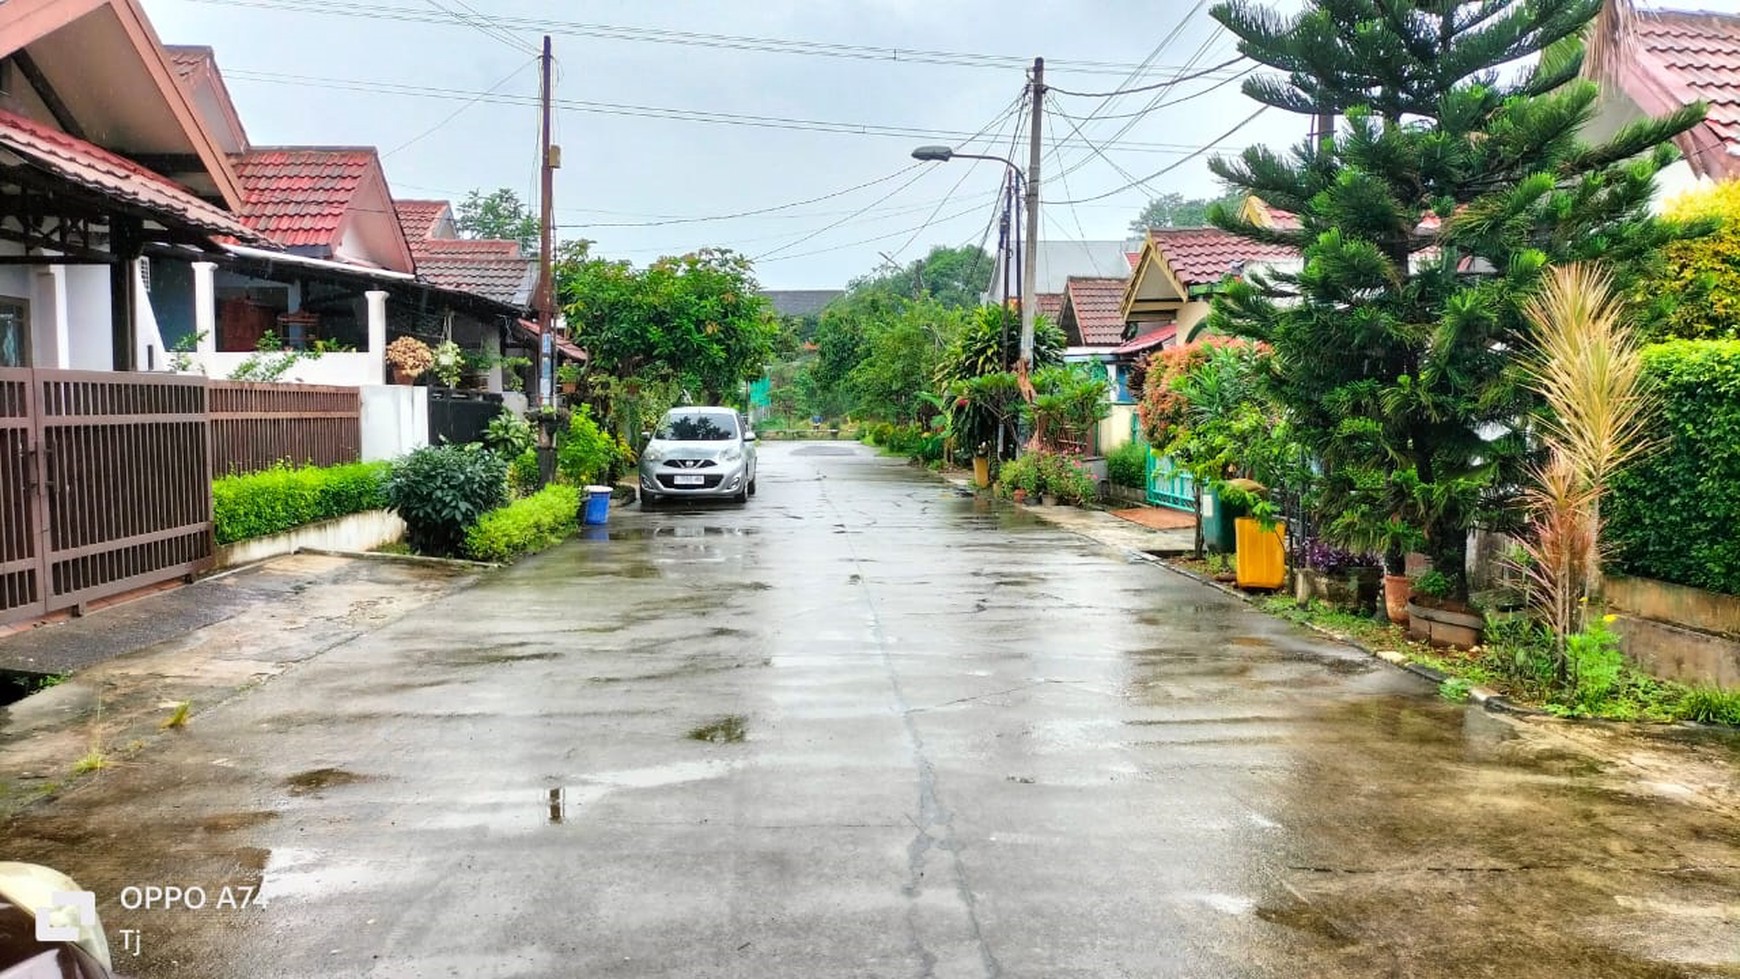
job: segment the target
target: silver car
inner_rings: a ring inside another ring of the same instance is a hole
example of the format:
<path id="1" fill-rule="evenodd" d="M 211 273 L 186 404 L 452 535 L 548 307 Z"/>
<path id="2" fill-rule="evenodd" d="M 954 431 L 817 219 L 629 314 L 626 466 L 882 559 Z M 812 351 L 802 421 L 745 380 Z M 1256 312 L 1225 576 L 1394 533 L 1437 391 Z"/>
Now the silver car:
<path id="1" fill-rule="evenodd" d="M 667 412 L 643 448 L 639 468 L 642 506 L 654 506 L 667 498 L 729 498 L 744 504 L 756 491 L 756 437 L 735 409 L 719 407 L 676 407 Z"/>

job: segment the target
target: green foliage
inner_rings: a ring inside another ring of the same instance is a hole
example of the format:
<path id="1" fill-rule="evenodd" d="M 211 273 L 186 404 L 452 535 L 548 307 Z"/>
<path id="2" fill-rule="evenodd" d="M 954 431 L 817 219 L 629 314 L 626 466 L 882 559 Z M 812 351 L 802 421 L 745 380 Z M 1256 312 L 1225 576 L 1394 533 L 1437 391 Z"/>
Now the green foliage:
<path id="1" fill-rule="evenodd" d="M 517 242 L 524 256 L 536 256 L 541 232 L 538 216 L 530 211 L 513 190 L 504 187 L 486 194 L 478 189 L 472 189 L 456 207 L 454 221 L 456 229 L 467 237 L 485 239 L 503 239 Z"/>
<path id="2" fill-rule="evenodd" d="M 1030 451 L 1001 465 L 998 476 L 998 493 L 1007 498 L 1017 489 L 1023 490 L 1030 499 L 1042 495 L 1055 495 L 1062 503 L 1079 504 L 1093 501 L 1098 495 L 1097 482 L 1084 464 L 1068 454 L 1048 451 Z"/>
<path id="3" fill-rule="evenodd" d="M 1582 630 L 1566 637 L 1566 654 L 1572 687 L 1570 692 L 1575 704 L 1586 710 L 1594 708 L 1607 700 L 1621 683 L 1625 664 L 1616 636 L 1603 618 L 1591 617 Z"/>
<path id="4" fill-rule="evenodd" d="M 1435 568 L 1421 573 L 1412 580 L 1412 592 L 1422 596 L 1439 599 L 1447 598 L 1454 592 L 1455 582 L 1451 577 Z"/>
<path id="5" fill-rule="evenodd" d="M 1644 260 L 1644 269 L 1630 295 L 1645 335 L 1655 339 L 1740 339 L 1740 181 L 1727 181 L 1712 187 L 1695 189 L 1670 200 L 1663 216 L 1682 223 L 1689 237 L 1668 244 Z"/>
<path id="6" fill-rule="evenodd" d="M 388 484 L 388 502 L 407 524 L 409 543 L 419 553 L 438 556 L 453 556 L 462 552 L 467 529 L 484 513 L 507 502 L 507 463 L 499 455 L 473 447 L 445 445 L 420 448 L 395 463 Z"/>
<path id="7" fill-rule="evenodd" d="M 1238 207 L 1245 195 L 1236 192 L 1228 193 L 1216 198 L 1186 198 L 1178 192 L 1167 192 L 1151 200 L 1143 210 L 1129 225 L 1130 232 L 1144 237 L 1151 228 L 1183 228 L 1204 227 L 1208 225 L 1210 209 L 1217 204 L 1230 208 Z"/>
<path id="8" fill-rule="evenodd" d="M 286 349 L 283 341 L 273 331 L 267 330 L 257 342 L 255 351 L 237 365 L 228 378 L 237 381 L 272 382 L 280 380 L 296 364 L 305 360 L 315 360 L 329 350 L 322 344 L 310 350 Z"/>
<path id="9" fill-rule="evenodd" d="M 1677 718 L 1701 723 L 1740 726 L 1740 690 L 1724 689 L 1706 685 L 1699 685 L 1688 689 L 1677 706 L 1675 713 Z"/>
<path id="10" fill-rule="evenodd" d="M 1467 678 L 1453 677 L 1440 682 L 1439 693 L 1442 698 L 1453 703 L 1466 703 L 1470 698 L 1473 684 Z"/>
<path id="11" fill-rule="evenodd" d="M 281 465 L 259 472 L 221 477 L 213 481 L 213 518 L 217 543 L 222 544 L 280 533 L 305 524 L 388 506 L 385 483 L 390 467 L 385 463 L 359 463 L 334 466 L 292 468 Z"/>
<path id="12" fill-rule="evenodd" d="M 1017 490 L 1021 490 L 1031 497 L 1040 493 L 1041 478 L 1037 454 L 1028 453 L 1002 463 L 998 470 L 997 483 L 999 494 L 1008 498 Z"/>
<path id="13" fill-rule="evenodd" d="M 595 484 L 611 479 L 616 469 L 623 465 L 624 445 L 604 431 L 591 419 L 591 412 L 585 405 L 571 413 L 569 425 L 557 440 L 557 470 L 566 481 L 577 486 Z"/>
<path id="14" fill-rule="evenodd" d="M 878 423 L 867 427 L 865 437 L 872 444 L 885 449 L 890 453 L 903 456 L 917 462 L 929 463 L 943 461 L 944 440 L 941 433 L 913 424 Z"/>
<path id="15" fill-rule="evenodd" d="M 676 378 L 712 402 L 764 373 L 779 326 L 769 304 L 761 297 L 748 260 L 732 250 L 709 248 L 678 257 L 663 257 L 642 270 L 627 262 L 591 257 L 587 243 L 567 244 L 556 267 L 558 294 L 576 342 L 589 352 L 594 369 L 622 378 Z"/>
<path id="16" fill-rule="evenodd" d="M 537 492 L 541 476 L 538 456 L 535 448 L 529 448 L 513 458 L 509 464 L 508 475 L 510 489 L 514 497 L 522 498 Z"/>
<path id="17" fill-rule="evenodd" d="M 1740 340 L 1681 341 L 1659 344 L 1644 350 L 1646 372 L 1661 400 L 1656 431 L 1664 441 L 1654 452 L 1615 475 L 1602 512 L 1605 543 L 1611 548 L 1610 567 L 1615 571 L 1733 594 L 1740 594 L 1740 477 Z"/>
<path id="18" fill-rule="evenodd" d="M 582 491 L 574 486 L 552 485 L 532 495 L 484 513 L 467 531 L 465 537 L 465 554 L 475 560 L 505 563 L 523 555 L 546 549 L 559 543 L 576 530 Z"/>
<path id="19" fill-rule="evenodd" d="M 898 305 L 898 311 L 861 323 L 863 357 L 844 379 L 854 414 L 906 421 L 926 421 L 936 410 L 927 397 L 942 359 L 960 329 L 965 316 L 929 299 Z"/>
<path id="20" fill-rule="evenodd" d="M 978 306 L 991 278 L 995 263 L 993 257 L 977 246 L 945 247 L 936 245 L 925 257 L 898 268 L 886 267 L 871 275 L 854 280 L 849 284 L 851 293 L 878 292 L 889 296 L 921 300 L 929 299 L 947 309 L 962 310 Z"/>
<path id="21" fill-rule="evenodd" d="M 1066 441 L 1084 446 L 1091 441 L 1091 431 L 1112 412 L 1108 399 L 1109 383 L 1101 373 L 1098 377 L 1085 365 L 1062 365 L 1046 368 L 1034 374 L 1033 381 L 1036 393 L 1032 409 L 1035 435 L 1042 444 L 1056 446 Z"/>
<path id="22" fill-rule="evenodd" d="M 484 447 L 510 461 L 535 447 L 536 433 L 528 421 L 516 413 L 505 408 L 487 424 L 482 440 Z"/>
<path id="23" fill-rule="evenodd" d="M 1216 158 L 1210 168 L 1232 186 L 1299 216 L 1298 228 L 1257 228 L 1222 206 L 1210 215 L 1215 224 L 1251 240 L 1296 248 L 1305 260 L 1299 273 L 1249 274 L 1216 296 L 1212 329 L 1269 343 L 1279 366 L 1266 379 L 1302 443 L 1323 468 L 1317 508 L 1328 517 L 1357 511 L 1368 529 L 1399 518 L 1420 529 L 1437 567 L 1462 568 L 1468 527 L 1480 521 L 1501 527 L 1516 516 L 1514 489 L 1523 485 L 1529 449 L 1517 424 L 1538 402 L 1514 369 L 1513 353 L 1530 347 L 1531 329 L 1520 308 L 1550 264 L 1600 256 L 1618 271 L 1678 233 L 1648 217 L 1654 174 L 1674 157 L 1669 139 L 1697 124 L 1703 107 L 1689 106 L 1665 119 L 1625 128 L 1603 145 L 1589 146 L 1577 136 L 1596 112 L 1597 88 L 1552 58 L 1539 70 L 1516 67 L 1585 27 L 1601 5 L 1593 0 L 1405 5 L 1308 0 L 1294 14 L 1247 2 L 1219 2 L 1211 15 L 1240 38 L 1241 53 L 1276 72 L 1247 81 L 1244 91 L 1259 102 L 1303 115 L 1332 112 L 1344 120 L 1332 138 L 1302 144 L 1289 154 L 1253 146 L 1236 159 Z"/>
<path id="24" fill-rule="evenodd" d="M 1144 489 L 1146 485 L 1146 469 L 1149 450 L 1144 442 L 1137 440 L 1131 440 L 1119 446 L 1107 455 L 1108 480 L 1115 485 L 1133 489 Z"/>
<path id="25" fill-rule="evenodd" d="M 1012 370 L 1020 359 L 1020 318 L 1014 311 L 994 306 L 980 306 L 968 317 L 939 365 L 938 378 L 944 386 L 972 378 Z M 1046 317 L 1037 317 L 1035 321 L 1033 357 L 1033 371 L 1061 364 L 1066 342 L 1063 332 Z"/>

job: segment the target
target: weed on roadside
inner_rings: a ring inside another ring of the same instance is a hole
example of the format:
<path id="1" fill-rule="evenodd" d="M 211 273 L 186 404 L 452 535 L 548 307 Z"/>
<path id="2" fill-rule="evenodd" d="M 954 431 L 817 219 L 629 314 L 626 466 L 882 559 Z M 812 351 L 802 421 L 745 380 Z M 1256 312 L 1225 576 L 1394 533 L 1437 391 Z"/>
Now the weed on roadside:
<path id="1" fill-rule="evenodd" d="M 730 715 L 707 724 L 695 727 L 686 734 L 689 739 L 718 743 L 737 743 L 745 740 L 747 731 L 747 718 L 741 715 Z"/>
<path id="2" fill-rule="evenodd" d="M 110 761 L 108 757 L 101 749 L 99 745 L 93 744 L 87 753 L 73 763 L 72 768 L 73 773 L 79 775 L 91 773 L 109 767 Z"/>
<path id="3" fill-rule="evenodd" d="M 186 725 L 191 707 L 191 701 L 182 701 L 175 708 L 171 716 L 161 723 L 160 728 L 164 730 L 179 729 Z"/>

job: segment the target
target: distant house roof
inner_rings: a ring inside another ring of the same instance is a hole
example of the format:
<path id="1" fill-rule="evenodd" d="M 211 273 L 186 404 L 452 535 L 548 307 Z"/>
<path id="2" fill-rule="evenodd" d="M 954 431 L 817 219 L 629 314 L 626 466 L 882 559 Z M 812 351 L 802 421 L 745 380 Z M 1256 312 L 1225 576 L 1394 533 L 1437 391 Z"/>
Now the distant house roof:
<path id="1" fill-rule="evenodd" d="M 588 359 L 587 353 L 569 340 L 558 336 L 553 342 L 554 348 L 562 355 L 573 361 L 584 361 Z M 541 337 L 541 330 L 535 321 L 520 318 L 517 322 L 517 327 L 536 342 Z"/>
<path id="2" fill-rule="evenodd" d="M 1242 270 L 1246 264 L 1283 262 L 1297 258 L 1297 252 L 1284 246 L 1255 242 L 1216 228 L 1166 228 L 1150 230 L 1150 239 L 1177 279 L 1187 287 L 1214 284 Z"/>
<path id="3" fill-rule="evenodd" d="M 1130 356 L 1164 346 L 1177 335 L 1177 328 L 1175 324 L 1168 324 L 1142 334 L 1114 349 L 1112 353 L 1117 356 Z"/>
<path id="4" fill-rule="evenodd" d="M 441 200 L 401 200 L 395 199 L 394 204 L 406 237 L 415 251 L 420 240 L 431 237 L 436 227 L 436 223 L 450 208 L 449 202 Z"/>
<path id="5" fill-rule="evenodd" d="M 86 141 L 8 111 L 0 110 L 0 145 L 24 158 L 27 163 L 68 181 L 143 210 L 160 223 L 181 225 L 208 234 L 255 242 L 259 237 L 236 217 L 203 200 L 173 182 L 125 158 Z"/>
<path id="6" fill-rule="evenodd" d="M 782 316 L 805 317 L 818 315 L 828 304 L 845 295 L 845 290 L 835 289 L 813 289 L 809 290 L 764 290 L 759 293 L 770 302 L 776 312 Z"/>
<path id="7" fill-rule="evenodd" d="M 236 157 L 232 162 L 245 196 L 240 215 L 249 226 L 284 246 L 334 246 L 350 203 L 377 162 L 373 148 L 259 148 Z"/>
<path id="8" fill-rule="evenodd" d="M 1116 346 L 1122 342 L 1125 325 L 1121 312 L 1122 301 L 1128 278 L 1092 277 L 1072 277 L 1068 280 L 1059 322 L 1068 335 L 1068 343 L 1072 346 Z"/>
<path id="9" fill-rule="evenodd" d="M 1127 241 L 1098 241 L 1040 240 L 1036 246 L 1037 273 L 1033 287 L 1035 294 L 1062 294 L 1069 276 L 1103 277 L 1128 275 L 1132 267 L 1127 256 Z M 1002 283 L 1001 262 L 1000 256 L 989 281 L 998 292 Z M 988 289 L 986 298 L 995 304 L 999 293 Z M 1014 275 L 1010 281 L 1013 288 Z"/>
<path id="10" fill-rule="evenodd" d="M 1048 318 L 1051 322 L 1056 323 L 1062 310 L 1065 297 L 1062 291 L 1055 293 L 1039 293 L 1035 295 L 1036 314 Z"/>
<path id="11" fill-rule="evenodd" d="M 418 277 L 444 288 L 467 292 L 509 305 L 524 308 L 530 305 L 537 278 L 536 264 L 530 259 L 518 256 L 517 243 L 449 239 L 413 242 Z M 502 251 L 500 245 L 511 246 L 512 252 Z"/>
<path id="12" fill-rule="evenodd" d="M 1637 9 L 1628 40 L 1616 53 L 1618 64 L 1612 67 L 1620 88 L 1646 115 L 1660 115 L 1700 99 L 1709 107 L 1704 121 L 1675 140 L 1694 172 L 1717 180 L 1740 175 L 1740 16 L 1712 12 Z M 1604 66 L 1590 64 L 1588 71 L 1599 72 Z"/>

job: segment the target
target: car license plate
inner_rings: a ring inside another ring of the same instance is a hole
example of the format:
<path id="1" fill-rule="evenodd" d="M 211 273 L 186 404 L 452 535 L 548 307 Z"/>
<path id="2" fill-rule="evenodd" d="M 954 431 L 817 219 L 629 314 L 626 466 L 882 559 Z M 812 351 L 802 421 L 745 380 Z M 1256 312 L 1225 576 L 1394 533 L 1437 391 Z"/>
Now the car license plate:
<path id="1" fill-rule="evenodd" d="M 699 486 L 704 485 L 704 478 L 699 475 L 675 475 L 673 481 L 674 485 L 681 486 Z"/>

